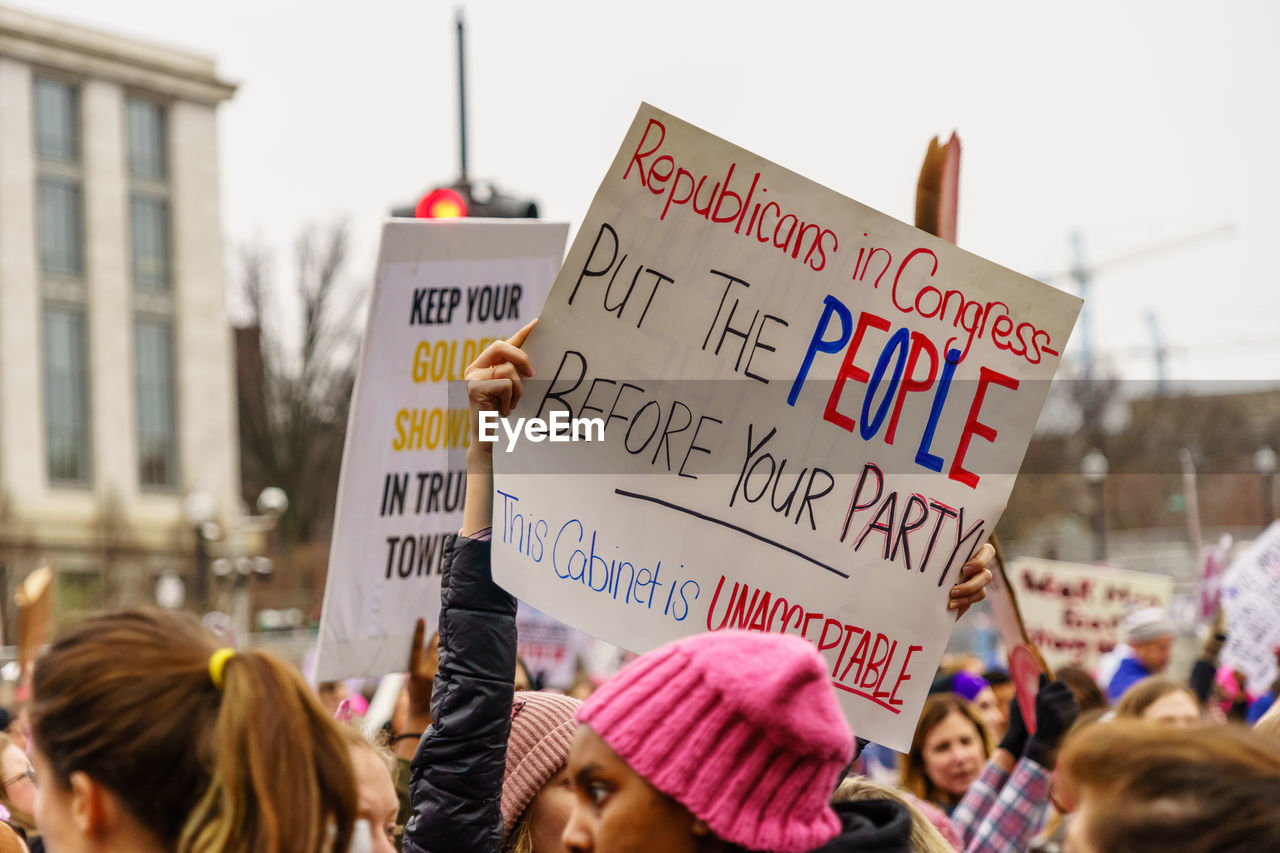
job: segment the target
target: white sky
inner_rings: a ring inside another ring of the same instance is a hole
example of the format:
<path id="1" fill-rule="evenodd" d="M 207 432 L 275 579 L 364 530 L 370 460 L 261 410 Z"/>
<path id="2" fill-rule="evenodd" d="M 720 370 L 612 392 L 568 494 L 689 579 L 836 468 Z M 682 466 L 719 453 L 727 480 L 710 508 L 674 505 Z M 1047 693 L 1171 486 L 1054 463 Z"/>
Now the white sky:
<path id="1" fill-rule="evenodd" d="M 1280 129 L 1280 2 L 905 3 L 652 0 L 644 4 L 519 0 L 466 1 L 471 176 L 538 199 L 544 217 L 578 223 L 642 99 L 901 220 L 912 219 L 915 180 L 929 137 L 957 129 L 963 142 L 959 243 L 970 250 L 1026 274 L 1045 275 L 1070 266 L 1069 232 L 1082 232 L 1087 259 L 1095 262 L 1231 223 L 1235 234 L 1098 273 L 1089 301 L 1097 346 L 1129 378 L 1153 376 L 1148 311 L 1155 312 L 1170 352 L 1171 379 L 1280 378 L 1280 279 L 1269 248 L 1280 225 L 1280 172 L 1274 152 Z M 371 276 L 380 218 L 457 173 L 455 4 L 431 0 L 287 1 L 282 0 L 17 0 L 33 11 L 209 54 L 240 92 L 221 112 L 223 208 L 229 251 L 255 238 L 285 254 L 305 223 L 349 218 L 357 244 L 353 273 Z"/>

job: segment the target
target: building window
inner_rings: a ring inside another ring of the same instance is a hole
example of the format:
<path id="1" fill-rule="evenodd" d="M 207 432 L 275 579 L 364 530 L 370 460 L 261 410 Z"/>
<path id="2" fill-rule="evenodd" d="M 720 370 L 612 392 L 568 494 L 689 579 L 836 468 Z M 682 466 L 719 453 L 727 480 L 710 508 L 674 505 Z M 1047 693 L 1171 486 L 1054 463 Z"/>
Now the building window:
<path id="1" fill-rule="evenodd" d="M 75 164 L 80 162 L 80 119 L 79 90 L 75 85 L 64 81 L 37 77 L 34 81 L 33 101 L 36 155 L 39 159 L 64 163 Z"/>
<path id="2" fill-rule="evenodd" d="M 177 486 L 176 467 L 177 452 L 175 422 L 172 327 L 167 320 L 140 319 L 135 323 L 135 350 L 139 461 L 139 481 L 143 486 L 172 487 Z"/>
<path id="3" fill-rule="evenodd" d="M 130 210 L 130 222 L 132 249 L 133 276 L 136 287 L 147 290 L 168 290 L 170 286 L 171 264 L 169 220 L 169 201 L 165 198 L 142 192 L 134 192 L 131 197 Z"/>
<path id="4" fill-rule="evenodd" d="M 60 624 L 69 624 L 102 611 L 104 606 L 103 579 L 100 572 L 91 570 L 62 570 L 58 572 L 56 578 L 56 600 Z"/>
<path id="5" fill-rule="evenodd" d="M 135 378 L 139 482 L 142 487 L 175 488 L 178 484 L 178 448 L 175 393 L 172 229 L 170 200 L 167 111 L 162 104 L 131 95 L 125 102 L 127 164 L 130 186 L 130 242 L 135 300 Z"/>
<path id="6" fill-rule="evenodd" d="M 153 102 L 131 97 L 126 100 L 126 119 L 129 172 L 133 177 L 164 182 L 168 176 L 167 139 L 164 106 Z"/>
<path id="7" fill-rule="evenodd" d="M 83 200 L 80 180 L 57 175 L 40 175 L 37 181 L 37 225 L 41 272 L 55 276 L 81 278 L 84 273 L 84 257 Z"/>
<path id="8" fill-rule="evenodd" d="M 50 481 L 70 483 L 88 483 L 90 478 L 89 415 L 85 323 L 83 312 L 77 309 L 45 307 L 43 323 L 43 345 L 45 369 L 45 407 L 47 442 L 47 470 Z"/>
<path id="9" fill-rule="evenodd" d="M 87 484 L 91 481 L 91 444 L 86 322 L 87 313 L 83 179 L 81 163 L 82 135 L 80 92 L 76 83 L 38 76 L 33 79 L 33 119 L 36 162 L 36 231 L 42 291 L 42 350 L 44 374 L 44 403 L 47 477 L 52 483 Z"/>

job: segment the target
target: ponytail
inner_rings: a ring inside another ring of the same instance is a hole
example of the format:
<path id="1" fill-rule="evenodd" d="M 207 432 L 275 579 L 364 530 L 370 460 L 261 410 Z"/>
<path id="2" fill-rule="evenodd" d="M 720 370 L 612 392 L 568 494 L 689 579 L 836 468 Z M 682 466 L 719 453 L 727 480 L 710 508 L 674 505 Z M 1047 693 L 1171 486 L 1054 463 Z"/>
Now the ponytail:
<path id="1" fill-rule="evenodd" d="M 71 773 L 81 771 L 113 791 L 130 813 L 166 847 L 184 853 L 310 853 L 348 849 L 358 798 L 347 749 L 336 724 L 328 718 L 298 673 L 270 654 L 249 651 L 223 656 L 220 670 L 209 665 L 219 647 L 195 617 L 161 611 L 131 611 L 91 619 L 73 628 L 36 661 L 32 721 L 34 741 L 54 770 L 54 784 L 67 785 Z"/>

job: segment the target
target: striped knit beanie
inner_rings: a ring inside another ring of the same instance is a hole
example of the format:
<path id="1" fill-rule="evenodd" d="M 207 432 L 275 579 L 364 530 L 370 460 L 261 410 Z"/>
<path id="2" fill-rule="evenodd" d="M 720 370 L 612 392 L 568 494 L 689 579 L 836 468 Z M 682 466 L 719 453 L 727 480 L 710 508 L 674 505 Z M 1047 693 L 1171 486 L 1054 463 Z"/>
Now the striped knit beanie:
<path id="1" fill-rule="evenodd" d="M 577 725 L 573 716 L 581 704 L 579 700 L 560 694 L 524 691 L 515 693 L 500 805 L 505 832 L 509 832 L 541 789 L 567 762 L 569 750 Z"/>
<path id="2" fill-rule="evenodd" d="M 825 663 L 812 644 L 797 636 L 726 630 L 677 640 L 638 658 L 593 693 L 578 712 L 578 720 L 592 728 L 628 765 L 659 790 L 679 801 L 723 840 L 754 850 L 776 853 L 799 853 L 819 847 L 840 832 L 840 821 L 827 801 L 853 756 L 854 739 L 838 703 Z"/>

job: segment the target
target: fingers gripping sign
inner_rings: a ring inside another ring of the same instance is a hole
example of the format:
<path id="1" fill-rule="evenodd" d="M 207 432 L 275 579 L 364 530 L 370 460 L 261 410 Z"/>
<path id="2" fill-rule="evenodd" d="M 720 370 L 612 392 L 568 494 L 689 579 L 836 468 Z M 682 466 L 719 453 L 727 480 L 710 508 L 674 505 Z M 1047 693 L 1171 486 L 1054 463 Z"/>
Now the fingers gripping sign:
<path id="1" fill-rule="evenodd" d="M 507 417 L 517 406 L 523 394 L 523 381 L 533 376 L 534 372 L 528 356 L 521 348 L 536 323 L 536 318 L 508 339 L 496 341 L 489 345 L 466 369 L 465 376 L 467 382 L 470 413 L 471 446 L 483 452 L 492 453 L 492 442 L 481 441 L 479 435 L 480 412 L 495 411 L 502 417 Z"/>
<path id="2" fill-rule="evenodd" d="M 994 578 L 988 566 L 995 553 L 992 544 L 985 543 L 962 568 L 961 573 L 964 580 L 952 587 L 948 609 L 956 610 L 958 620 L 973 605 L 987 598 L 986 588 Z"/>

